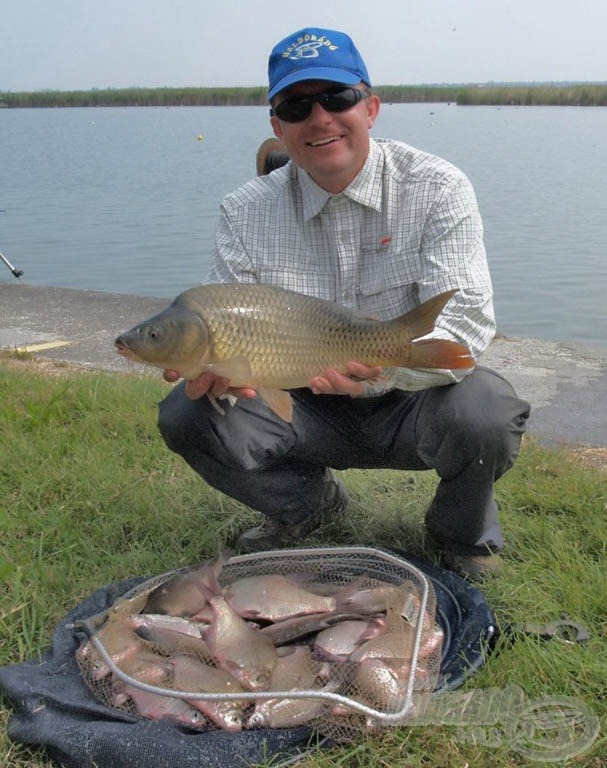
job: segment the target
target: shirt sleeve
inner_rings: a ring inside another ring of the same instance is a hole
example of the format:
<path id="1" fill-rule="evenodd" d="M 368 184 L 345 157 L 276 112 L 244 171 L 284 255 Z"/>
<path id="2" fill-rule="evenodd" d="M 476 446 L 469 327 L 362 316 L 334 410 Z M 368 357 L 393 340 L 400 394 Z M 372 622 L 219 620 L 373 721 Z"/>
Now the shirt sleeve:
<path id="1" fill-rule="evenodd" d="M 432 387 L 458 383 L 466 376 L 470 374 L 474 369 L 453 371 L 448 369 L 414 369 L 398 367 L 385 367 L 382 372 L 380 380 L 367 382 L 362 397 L 377 397 L 395 389 L 399 389 L 407 391 L 416 391 Z"/>
<path id="2" fill-rule="evenodd" d="M 448 303 L 438 319 L 432 337 L 450 339 L 466 344 L 476 358 L 480 357 L 489 345 L 495 333 L 495 322 L 492 287 L 483 239 L 483 227 L 474 191 L 469 180 L 462 173 L 454 182 L 446 187 L 442 194 L 438 196 L 425 222 L 420 248 L 421 276 L 418 284 L 420 303 L 442 291 L 457 288 L 457 292 Z"/>
<path id="3" fill-rule="evenodd" d="M 418 290 L 420 303 L 444 291 L 457 288 L 457 293 L 450 299 L 438 319 L 434 331 L 426 338 L 443 338 L 464 344 L 478 361 L 495 335 L 495 322 L 492 287 L 483 239 L 483 226 L 474 190 L 465 174 L 459 173 L 441 189 L 430 209 L 424 223 L 419 255 L 421 268 Z M 381 382 L 367 384 L 364 396 L 371 397 L 380 395 L 395 388 L 411 391 L 456 383 L 472 372 L 473 368 L 462 370 L 435 369 L 385 368 Z"/>
<path id="4" fill-rule="evenodd" d="M 215 238 L 215 245 L 212 266 L 207 276 L 207 283 L 223 283 L 244 282 L 249 283 L 258 282 L 256 269 L 232 220 L 229 209 L 229 203 L 226 197 L 222 203 L 220 209 L 220 219 Z"/>

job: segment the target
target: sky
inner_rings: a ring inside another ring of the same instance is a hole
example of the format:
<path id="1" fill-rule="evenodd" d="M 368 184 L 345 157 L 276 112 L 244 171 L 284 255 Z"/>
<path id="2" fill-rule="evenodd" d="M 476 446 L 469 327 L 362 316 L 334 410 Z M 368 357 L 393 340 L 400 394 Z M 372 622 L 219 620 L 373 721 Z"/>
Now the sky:
<path id="1" fill-rule="evenodd" d="M 0 92 L 138 87 L 221 86 L 265 86 L 268 54 L 276 42 L 307 25 L 341 30 L 351 35 L 366 62 L 373 85 L 440 83 L 559 81 L 607 81 L 607 49 L 604 42 L 607 25 L 607 0 L 399 0 L 284 0 L 275 3 L 268 0 L 2 0 L 0 19 Z"/>

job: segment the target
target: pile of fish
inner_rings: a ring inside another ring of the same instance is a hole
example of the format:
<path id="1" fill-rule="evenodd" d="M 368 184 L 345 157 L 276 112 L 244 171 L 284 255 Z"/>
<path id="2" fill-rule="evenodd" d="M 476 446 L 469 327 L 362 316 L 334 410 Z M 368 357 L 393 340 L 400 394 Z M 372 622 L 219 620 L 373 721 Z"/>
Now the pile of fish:
<path id="1" fill-rule="evenodd" d="M 361 575 L 344 584 L 320 579 L 305 573 L 254 573 L 221 584 L 225 556 L 174 574 L 131 597 L 120 598 L 95 624 L 94 636 L 109 658 L 110 664 L 89 636 L 82 642 L 76 654 L 81 671 L 92 690 L 105 703 L 151 719 L 167 718 L 195 729 L 223 729 L 229 731 L 263 727 L 278 728 L 293 727 L 328 717 L 347 718 L 354 713 L 347 701 L 358 702 L 381 712 L 399 711 L 414 674 L 415 688 L 432 688 L 438 672 L 443 634 L 429 609 L 420 614 L 420 588 L 409 580 L 396 584 Z M 338 697 L 292 697 L 298 691 L 337 693 Z M 218 697 L 188 698 L 187 694 L 225 694 Z M 417 650 L 417 665 L 412 669 L 413 647 Z M 125 681 L 113 667 L 131 679 Z"/>

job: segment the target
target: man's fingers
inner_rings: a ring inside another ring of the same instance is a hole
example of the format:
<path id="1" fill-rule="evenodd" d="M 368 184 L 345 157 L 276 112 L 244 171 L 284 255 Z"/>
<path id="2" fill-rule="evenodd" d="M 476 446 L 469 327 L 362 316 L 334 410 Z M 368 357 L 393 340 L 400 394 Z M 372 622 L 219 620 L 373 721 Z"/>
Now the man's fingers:
<path id="1" fill-rule="evenodd" d="M 381 366 L 369 366 L 353 361 L 352 361 L 347 364 L 346 369 L 349 375 L 354 377 L 360 380 L 377 379 L 381 376 L 382 369 Z"/>
<path id="2" fill-rule="evenodd" d="M 208 374 L 202 374 L 195 379 L 187 380 L 185 386 L 185 393 L 188 398 L 194 400 L 206 395 L 212 389 L 214 382 L 214 377 Z"/>
<path id="3" fill-rule="evenodd" d="M 238 388 L 230 387 L 228 392 L 232 394 L 238 398 L 252 399 L 256 397 L 257 393 L 255 389 L 247 388 Z"/>
<path id="4" fill-rule="evenodd" d="M 361 396 L 365 390 L 365 381 L 377 379 L 381 376 L 381 366 L 369 366 L 352 361 L 346 366 L 347 374 L 342 374 L 333 369 L 326 370 L 322 376 L 315 377 L 311 381 L 310 386 L 314 394 L 332 394 L 349 395 L 354 397 Z"/>
<path id="5" fill-rule="evenodd" d="M 330 394 L 358 396 L 362 394 L 364 390 L 364 386 L 362 382 L 354 380 L 334 370 L 326 370 L 323 376 L 315 377 L 311 382 L 311 388 L 314 394 Z"/>
<path id="6" fill-rule="evenodd" d="M 230 387 L 230 382 L 228 378 L 217 377 L 215 374 L 206 372 L 201 374 L 196 378 L 185 382 L 185 394 L 190 399 L 197 399 L 207 394 L 217 399 L 227 392 L 238 398 L 252 399 L 256 397 L 256 390 L 248 387 Z M 178 372 L 170 369 L 165 369 L 162 374 L 165 381 L 173 383 L 180 379 L 182 375 Z"/>
<path id="7" fill-rule="evenodd" d="M 180 375 L 177 371 L 171 370 L 163 370 L 163 376 L 164 380 L 170 383 L 173 383 L 182 377 Z"/>

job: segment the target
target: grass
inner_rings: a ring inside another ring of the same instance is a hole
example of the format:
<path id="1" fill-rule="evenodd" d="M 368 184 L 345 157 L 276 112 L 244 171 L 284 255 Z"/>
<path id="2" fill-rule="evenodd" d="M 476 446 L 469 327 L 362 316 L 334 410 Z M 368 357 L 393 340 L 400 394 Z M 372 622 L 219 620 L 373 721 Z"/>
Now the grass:
<path id="1" fill-rule="evenodd" d="M 169 386 L 152 376 L 95 374 L 6 355 L 0 361 L 0 666 L 38 656 L 48 645 L 54 624 L 71 608 L 102 585 L 127 577 L 161 572 L 211 556 L 232 541 L 237 531 L 258 518 L 251 510 L 207 487 L 185 464 L 166 449 L 155 429 L 156 407 Z M 607 677 L 607 581 L 605 527 L 607 507 L 607 472 L 581 464 L 566 453 L 547 450 L 527 441 L 515 468 L 499 482 L 497 492 L 508 543 L 505 574 L 482 587 L 500 622 L 515 624 L 548 621 L 565 612 L 588 627 L 592 637 L 584 647 L 523 637 L 513 643 L 504 641 L 500 652 L 465 686 L 468 690 L 519 687 L 529 701 L 544 696 L 571 696 L 587 704 L 601 720 L 601 732 L 591 748 L 570 764 L 599 768 L 607 758 L 605 681 Z M 497 732 L 471 733 L 450 725 L 410 727 L 311 755 L 299 764 L 305 768 L 456 767 L 489 765 L 508 768 L 530 764 Z M 341 474 L 353 497 L 347 520 L 328 531 L 316 543 L 386 544 L 424 554 L 422 518 L 436 481 L 432 472 L 349 471 Z M 54 765 L 42 750 L 10 742 L 5 733 L 12 705 L 0 698 L 0 764 L 1 768 L 49 768 Z"/>

